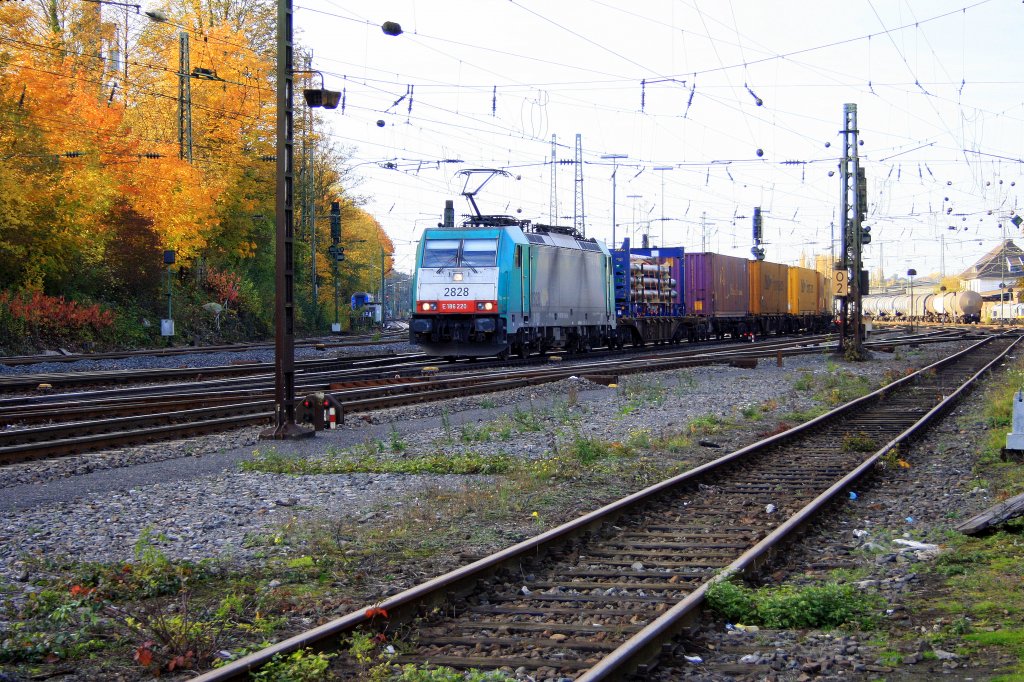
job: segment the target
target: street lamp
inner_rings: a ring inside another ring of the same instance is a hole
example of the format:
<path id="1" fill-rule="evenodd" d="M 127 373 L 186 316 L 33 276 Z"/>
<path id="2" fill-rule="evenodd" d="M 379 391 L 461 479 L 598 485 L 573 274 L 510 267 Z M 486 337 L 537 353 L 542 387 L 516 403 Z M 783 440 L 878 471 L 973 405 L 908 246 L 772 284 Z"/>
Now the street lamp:
<path id="1" fill-rule="evenodd" d="M 914 308 L 914 300 L 913 279 L 917 274 L 917 270 L 912 268 L 907 270 L 907 274 L 910 279 L 910 306 L 909 310 L 910 330 L 912 334 L 914 330 L 914 323 L 913 318 L 915 309 Z"/>
<path id="2" fill-rule="evenodd" d="M 643 198 L 644 195 L 634 194 L 632 195 L 627 195 L 627 198 L 633 199 L 632 206 L 631 235 L 632 241 L 630 245 L 635 246 L 632 242 L 635 242 L 636 219 L 637 199 Z"/>
<path id="3" fill-rule="evenodd" d="M 664 172 L 673 170 L 675 166 L 656 166 L 653 170 L 661 172 L 661 196 L 660 200 L 661 206 L 661 237 L 659 245 L 663 248 L 665 245 L 664 234 L 665 212 L 665 183 Z"/>
<path id="4" fill-rule="evenodd" d="M 616 244 L 616 180 L 618 164 L 618 159 L 627 159 L 629 155 L 621 154 L 605 154 L 599 158 L 613 161 L 612 186 L 613 191 L 612 202 L 612 241 L 611 248 L 615 250 Z"/>

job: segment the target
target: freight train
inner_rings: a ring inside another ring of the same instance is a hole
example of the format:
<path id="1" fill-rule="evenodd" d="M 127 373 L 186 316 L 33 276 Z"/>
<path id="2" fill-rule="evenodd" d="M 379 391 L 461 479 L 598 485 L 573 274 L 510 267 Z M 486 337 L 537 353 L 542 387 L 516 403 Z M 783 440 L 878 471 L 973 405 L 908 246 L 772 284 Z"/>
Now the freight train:
<path id="1" fill-rule="evenodd" d="M 977 292 L 965 290 L 961 291 L 936 293 L 920 292 L 913 295 L 908 293 L 895 295 L 877 295 L 865 296 L 862 303 L 864 315 L 873 319 L 957 323 L 976 323 L 981 319 L 982 305 L 982 296 Z"/>
<path id="2" fill-rule="evenodd" d="M 457 228 L 450 208 L 446 210 L 446 225 L 425 230 L 417 249 L 411 304 L 410 341 L 432 355 L 448 357 L 506 356 L 558 350 L 583 353 L 593 347 L 692 342 L 716 338 L 822 331 L 832 328 L 834 317 L 828 280 L 814 270 L 711 253 L 685 253 L 682 248 L 631 248 L 627 239 L 621 249 L 610 251 L 603 242 L 577 234 L 574 229 L 541 225 L 507 216 L 471 215 Z"/>

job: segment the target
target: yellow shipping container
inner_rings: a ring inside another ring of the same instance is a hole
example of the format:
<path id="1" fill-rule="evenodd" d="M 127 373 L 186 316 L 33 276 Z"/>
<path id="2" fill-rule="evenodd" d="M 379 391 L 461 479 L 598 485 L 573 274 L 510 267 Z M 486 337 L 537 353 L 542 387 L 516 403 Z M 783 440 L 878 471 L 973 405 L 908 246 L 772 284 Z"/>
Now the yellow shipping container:
<path id="1" fill-rule="evenodd" d="M 813 270 L 800 267 L 789 267 L 788 308 L 790 314 L 812 314 L 821 312 L 821 302 L 822 298 L 820 282 L 821 275 Z"/>
<path id="2" fill-rule="evenodd" d="M 831 314 L 833 311 L 833 282 L 829 272 L 827 275 L 826 273 L 818 272 L 819 280 L 819 312 Z"/>
<path id="3" fill-rule="evenodd" d="M 750 301 L 750 313 L 755 314 L 782 314 L 788 311 L 788 272 L 789 266 L 765 261 L 750 261 L 749 265 Z"/>

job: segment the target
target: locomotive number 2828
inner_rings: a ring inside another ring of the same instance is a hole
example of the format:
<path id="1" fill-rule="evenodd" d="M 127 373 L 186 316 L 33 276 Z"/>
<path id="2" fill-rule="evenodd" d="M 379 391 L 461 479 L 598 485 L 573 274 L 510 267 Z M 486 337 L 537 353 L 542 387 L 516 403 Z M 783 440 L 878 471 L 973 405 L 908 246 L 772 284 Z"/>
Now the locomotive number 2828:
<path id="1" fill-rule="evenodd" d="M 443 296 L 448 297 L 465 297 L 469 296 L 469 287 L 445 287 Z"/>

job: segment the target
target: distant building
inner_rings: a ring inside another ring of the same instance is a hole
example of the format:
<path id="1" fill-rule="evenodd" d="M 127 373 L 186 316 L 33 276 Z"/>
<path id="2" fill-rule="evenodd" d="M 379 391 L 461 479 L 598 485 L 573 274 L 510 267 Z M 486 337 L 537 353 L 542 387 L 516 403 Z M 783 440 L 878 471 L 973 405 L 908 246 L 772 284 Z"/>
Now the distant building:
<path id="1" fill-rule="evenodd" d="M 1006 240 L 986 254 L 973 265 L 958 276 L 964 283 L 964 289 L 978 292 L 984 297 L 999 298 L 1001 284 L 1004 291 L 1012 288 L 1019 289 L 1018 282 L 1024 275 L 1024 252 L 1011 240 Z"/>

